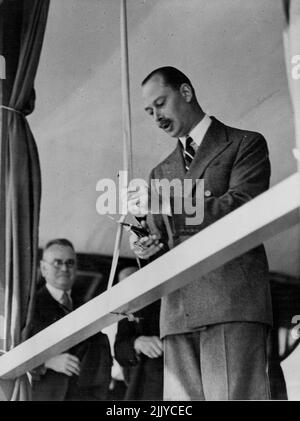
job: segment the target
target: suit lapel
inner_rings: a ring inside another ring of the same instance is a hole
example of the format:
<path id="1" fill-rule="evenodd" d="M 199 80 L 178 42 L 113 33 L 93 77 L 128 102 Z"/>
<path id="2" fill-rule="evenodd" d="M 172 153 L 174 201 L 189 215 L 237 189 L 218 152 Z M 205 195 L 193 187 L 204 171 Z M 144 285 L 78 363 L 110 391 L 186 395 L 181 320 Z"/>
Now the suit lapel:
<path id="1" fill-rule="evenodd" d="M 43 290 L 44 299 L 47 306 L 48 310 L 57 315 L 61 313 L 60 318 L 67 314 L 69 314 L 69 311 L 66 310 L 63 305 L 62 305 L 52 297 L 46 286 L 43 286 L 44 289 Z"/>
<path id="2" fill-rule="evenodd" d="M 46 305 L 47 305 L 47 308 L 56 308 L 60 305 L 58 303 L 52 296 L 45 285 L 42 288 L 41 293 L 43 296 L 43 300 Z"/>
<path id="3" fill-rule="evenodd" d="M 202 142 L 199 147 L 189 169 L 185 175 L 185 178 L 189 178 L 194 180 L 200 178 L 207 167 L 214 158 L 215 158 L 232 143 L 228 141 L 224 125 L 213 117 L 212 118 L 212 123 L 204 137 Z"/>
<path id="4" fill-rule="evenodd" d="M 184 179 L 186 174 L 185 168 L 184 157 L 183 159 L 182 147 L 180 142 L 179 139 L 177 145 L 175 149 L 170 155 L 166 161 L 162 164 L 162 170 L 164 177 L 171 181 L 177 178 L 178 179 Z"/>
<path id="5" fill-rule="evenodd" d="M 202 142 L 197 151 L 188 172 L 185 171 L 185 167 L 181 144 L 179 140 L 177 146 L 168 158 L 162 165 L 163 176 L 170 181 L 174 179 L 191 179 L 195 180 L 200 178 L 207 167 L 213 159 L 214 159 L 228 147 L 231 143 L 228 139 L 226 133 L 225 126 L 212 116 L 212 123 L 204 137 Z"/>

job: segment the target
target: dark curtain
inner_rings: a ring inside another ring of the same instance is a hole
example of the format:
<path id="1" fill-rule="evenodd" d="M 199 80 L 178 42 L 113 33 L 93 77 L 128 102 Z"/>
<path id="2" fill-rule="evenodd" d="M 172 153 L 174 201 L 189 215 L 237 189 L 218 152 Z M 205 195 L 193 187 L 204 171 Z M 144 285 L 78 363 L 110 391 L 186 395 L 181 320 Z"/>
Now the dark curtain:
<path id="1" fill-rule="evenodd" d="M 1 179 L 0 232 L 1 236 L 0 253 L 0 288 L 5 294 L 5 299 L 0 310 L 4 324 L 2 332 L 2 348 L 4 352 L 16 346 L 25 339 L 32 310 L 36 280 L 39 217 L 41 190 L 41 180 L 39 159 L 35 141 L 26 118 L 33 110 L 35 102 L 34 82 L 43 41 L 49 5 L 49 0 L 3 0 L 0 4 L 0 25 L 1 49 L 0 54 L 4 56 L 6 63 L 6 79 L 1 82 Z M 12 400 L 25 400 L 29 398 L 27 376 L 17 379 L 12 379 L 6 393 L 6 398 Z"/>

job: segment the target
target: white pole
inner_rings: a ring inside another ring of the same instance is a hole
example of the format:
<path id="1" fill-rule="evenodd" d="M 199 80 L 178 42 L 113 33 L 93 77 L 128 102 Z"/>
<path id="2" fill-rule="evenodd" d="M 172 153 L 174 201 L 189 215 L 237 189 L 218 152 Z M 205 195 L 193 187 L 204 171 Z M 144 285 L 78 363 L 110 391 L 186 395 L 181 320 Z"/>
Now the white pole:
<path id="1" fill-rule="evenodd" d="M 127 18 L 127 13 L 126 0 L 121 0 L 120 21 L 121 49 L 121 60 L 122 82 L 122 100 L 123 122 L 123 169 L 128 171 L 128 179 L 131 180 L 133 172 L 132 165 L 132 144 L 131 121 L 130 93 L 129 72 L 128 43 Z"/>
<path id="2" fill-rule="evenodd" d="M 121 51 L 121 63 L 122 85 L 122 105 L 123 127 L 123 170 L 127 171 L 129 181 L 132 177 L 133 172 L 132 165 L 132 144 L 131 121 L 130 95 L 129 74 L 128 45 L 127 20 L 127 15 L 126 0 L 121 0 L 120 7 L 120 33 L 121 43 L 120 47 Z M 112 286 L 117 267 L 119 257 L 121 241 L 122 241 L 122 225 L 118 224 L 111 269 L 108 284 L 108 290 Z M 121 215 L 121 222 L 125 220 L 126 215 Z"/>

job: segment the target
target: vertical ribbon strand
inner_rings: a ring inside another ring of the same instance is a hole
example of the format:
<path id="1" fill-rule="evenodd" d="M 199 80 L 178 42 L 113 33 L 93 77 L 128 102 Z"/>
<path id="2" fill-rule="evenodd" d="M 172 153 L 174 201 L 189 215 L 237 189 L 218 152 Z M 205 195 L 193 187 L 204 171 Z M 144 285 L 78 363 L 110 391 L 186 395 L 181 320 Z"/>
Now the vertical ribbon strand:
<path id="1" fill-rule="evenodd" d="M 129 74 L 128 43 L 127 18 L 127 13 L 126 0 L 121 0 L 120 7 L 120 30 L 121 52 L 121 62 L 122 84 L 122 106 L 123 128 L 123 170 L 127 172 L 129 181 L 132 177 L 133 172 L 132 165 L 132 144 L 131 121 L 130 93 Z M 113 257 L 107 289 L 111 288 L 115 276 L 120 252 L 120 244 L 121 246 L 123 228 L 121 224 L 118 224 L 118 227 L 115 242 Z M 124 222 L 126 215 L 121 215 L 120 222 Z"/>

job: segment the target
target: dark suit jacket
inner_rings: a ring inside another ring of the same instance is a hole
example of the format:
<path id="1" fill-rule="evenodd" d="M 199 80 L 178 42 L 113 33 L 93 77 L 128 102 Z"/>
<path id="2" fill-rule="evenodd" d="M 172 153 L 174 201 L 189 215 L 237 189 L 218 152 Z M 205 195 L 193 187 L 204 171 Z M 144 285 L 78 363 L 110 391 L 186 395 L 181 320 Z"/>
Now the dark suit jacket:
<path id="1" fill-rule="evenodd" d="M 179 143 L 174 151 L 151 172 L 150 179 L 182 179 L 189 178 L 193 180 L 204 179 L 204 220 L 199 226 L 185 226 L 185 215 L 173 215 L 170 220 L 175 246 L 268 189 L 270 176 L 270 165 L 266 141 L 261 134 L 229 127 L 212 117 L 212 122 L 201 144 L 187 173 L 185 173 L 182 149 Z M 163 298 L 161 313 L 161 337 L 170 334 L 187 332 L 212 324 L 236 321 L 245 321 L 260 322 L 268 324 L 272 323 L 272 315 L 268 276 L 268 266 L 264 246 L 260 245 L 204 276 L 200 277 L 181 289 Z M 160 234 L 164 243 L 168 242 L 166 226 L 161 215 L 153 215 L 148 221 L 152 230 Z"/>
<path id="2" fill-rule="evenodd" d="M 137 337 L 142 336 L 159 336 L 159 326 L 160 300 L 151 304 L 137 312 L 135 314 L 139 321 L 129 321 L 125 318 L 118 323 L 118 328 L 114 347 L 115 353 L 115 357 L 118 362 L 123 368 L 125 380 L 127 384 L 127 389 L 124 400 L 163 400 L 163 357 L 154 358 L 150 358 L 142 354 L 137 355 L 134 348 L 134 342 Z"/>
<path id="3" fill-rule="evenodd" d="M 40 368 L 32 371 L 33 379 L 32 392 L 33 400 L 44 401 L 79 400 L 102 400 L 106 399 L 111 376 L 111 369 L 112 361 L 109 342 L 107 336 L 100 332 L 77 345 L 65 352 L 75 355 L 80 359 L 81 369 L 80 376 L 75 376 L 70 377 L 62 373 L 59 373 L 49 369 L 42 375 L 43 370 Z M 31 336 L 55 322 L 63 317 L 67 314 L 65 309 L 52 297 L 44 285 L 37 293 L 35 311 L 32 324 Z M 77 298 L 72 296 L 74 308 L 78 307 L 80 303 L 75 299 Z"/>

